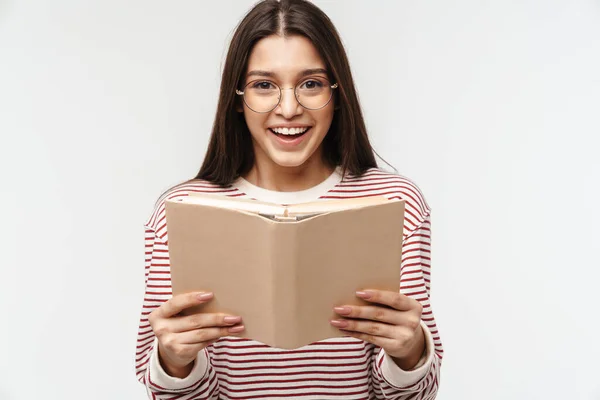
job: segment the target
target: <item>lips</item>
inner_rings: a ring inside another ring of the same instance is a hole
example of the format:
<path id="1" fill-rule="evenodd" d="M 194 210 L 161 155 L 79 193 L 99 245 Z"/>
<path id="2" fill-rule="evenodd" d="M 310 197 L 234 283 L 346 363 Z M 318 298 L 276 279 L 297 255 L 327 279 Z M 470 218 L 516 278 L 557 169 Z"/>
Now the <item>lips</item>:
<path id="1" fill-rule="evenodd" d="M 306 134 L 312 127 L 298 127 L 296 128 L 269 128 L 270 131 L 278 137 L 285 140 L 290 140 L 298 138 Z"/>
<path id="2" fill-rule="evenodd" d="M 276 127 L 274 128 L 270 128 L 268 129 L 273 135 L 280 147 L 283 149 L 291 150 L 295 148 L 305 141 L 305 138 L 309 137 L 313 127 L 282 128 Z"/>

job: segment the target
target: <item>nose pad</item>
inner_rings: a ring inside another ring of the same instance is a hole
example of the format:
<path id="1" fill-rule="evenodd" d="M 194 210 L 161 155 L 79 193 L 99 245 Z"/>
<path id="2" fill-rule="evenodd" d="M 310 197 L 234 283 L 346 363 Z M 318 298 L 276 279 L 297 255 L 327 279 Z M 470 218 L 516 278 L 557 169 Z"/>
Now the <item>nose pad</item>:
<path id="1" fill-rule="evenodd" d="M 288 119 L 294 116 L 302 113 L 303 107 L 299 103 L 295 95 L 294 88 L 287 89 L 281 89 L 281 99 L 277 109 L 281 115 Z"/>

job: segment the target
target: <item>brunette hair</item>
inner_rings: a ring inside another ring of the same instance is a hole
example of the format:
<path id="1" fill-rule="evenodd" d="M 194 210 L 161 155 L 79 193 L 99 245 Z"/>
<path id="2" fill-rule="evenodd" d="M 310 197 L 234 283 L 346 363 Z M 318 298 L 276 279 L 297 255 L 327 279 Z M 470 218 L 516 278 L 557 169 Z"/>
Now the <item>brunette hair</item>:
<path id="1" fill-rule="evenodd" d="M 240 100 L 236 94 L 236 89 L 242 89 L 249 57 L 254 46 L 259 40 L 272 35 L 288 36 L 302 35 L 311 41 L 325 63 L 332 82 L 339 84 L 335 96 L 336 108 L 331 126 L 323 141 L 323 156 L 326 163 L 332 166 L 341 166 L 344 174 L 360 175 L 370 168 L 377 167 L 374 152 L 370 144 L 347 56 L 338 32 L 327 15 L 311 2 L 303 0 L 265 0 L 259 2 L 249 11 L 236 28 L 229 47 L 223 70 L 217 109 L 210 139 L 205 157 L 196 179 L 203 179 L 227 187 L 237 178 L 250 170 L 254 162 L 254 154 L 251 137 L 243 115 L 238 109 Z"/>

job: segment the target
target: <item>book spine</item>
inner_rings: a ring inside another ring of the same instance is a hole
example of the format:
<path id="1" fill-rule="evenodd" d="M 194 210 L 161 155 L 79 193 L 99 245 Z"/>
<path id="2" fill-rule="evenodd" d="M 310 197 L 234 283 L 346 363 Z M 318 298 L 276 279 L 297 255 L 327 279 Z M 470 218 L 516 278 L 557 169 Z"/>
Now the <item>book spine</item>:
<path id="1" fill-rule="evenodd" d="M 272 223 L 271 238 L 271 261 L 273 281 L 273 315 L 275 326 L 275 337 L 276 347 L 283 348 L 293 348 L 297 342 L 297 315 L 298 297 L 296 292 L 297 284 L 297 267 L 298 261 L 296 236 L 297 232 L 297 224 L 286 222 Z"/>

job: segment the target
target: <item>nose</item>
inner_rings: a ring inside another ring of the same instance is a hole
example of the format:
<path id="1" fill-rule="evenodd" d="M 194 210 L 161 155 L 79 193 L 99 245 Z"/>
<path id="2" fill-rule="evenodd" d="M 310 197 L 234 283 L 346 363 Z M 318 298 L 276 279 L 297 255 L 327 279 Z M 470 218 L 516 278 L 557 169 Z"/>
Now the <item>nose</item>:
<path id="1" fill-rule="evenodd" d="M 303 112 L 303 108 L 298 102 L 295 96 L 294 88 L 281 88 L 281 100 L 275 111 L 277 114 L 282 116 L 287 119 L 290 119 L 297 115 L 301 114 Z"/>

